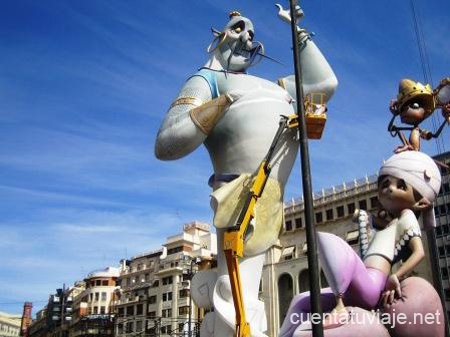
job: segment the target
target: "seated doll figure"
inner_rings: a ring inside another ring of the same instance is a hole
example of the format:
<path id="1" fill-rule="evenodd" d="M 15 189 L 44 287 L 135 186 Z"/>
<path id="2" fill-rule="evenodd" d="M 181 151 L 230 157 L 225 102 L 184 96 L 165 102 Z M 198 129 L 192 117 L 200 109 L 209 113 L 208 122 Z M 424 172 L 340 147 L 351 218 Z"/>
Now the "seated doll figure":
<path id="1" fill-rule="evenodd" d="M 344 305 L 361 307 L 368 310 L 375 308 L 379 304 L 392 303 L 395 297 L 401 297 L 400 281 L 404 278 L 420 263 L 424 256 L 420 227 L 417 217 L 422 216 L 423 225 L 425 229 L 435 225 L 433 203 L 439 191 L 441 183 L 440 172 L 433 160 L 422 152 L 406 151 L 394 155 L 384 163 L 379 172 L 379 201 L 392 218 L 385 228 L 375 234 L 363 259 L 342 239 L 330 233 L 318 232 L 319 255 L 323 270 L 330 287 L 321 291 L 324 312 L 332 309 L 331 314 L 324 322 L 324 329 L 340 325 L 349 315 Z M 295 331 L 307 330 L 312 326 L 307 322 L 310 304 L 309 292 L 295 296 L 292 301 L 279 336 L 295 336 Z M 392 265 L 400 260 L 404 261 L 396 273 L 391 273 Z M 292 320 L 292 315 L 299 319 Z"/>

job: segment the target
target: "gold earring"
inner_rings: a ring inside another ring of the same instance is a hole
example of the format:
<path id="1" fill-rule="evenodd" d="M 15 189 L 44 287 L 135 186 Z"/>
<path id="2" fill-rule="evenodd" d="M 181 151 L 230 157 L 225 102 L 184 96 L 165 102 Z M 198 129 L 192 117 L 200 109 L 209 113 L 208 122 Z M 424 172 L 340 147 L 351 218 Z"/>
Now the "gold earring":
<path id="1" fill-rule="evenodd" d="M 220 47 L 225 41 L 228 35 L 228 32 L 222 32 L 220 35 L 215 38 L 214 39 L 208 47 L 207 49 L 207 53 L 212 53 Z M 220 40 L 220 41 L 211 51 L 211 48 L 213 45 L 219 38 Z"/>

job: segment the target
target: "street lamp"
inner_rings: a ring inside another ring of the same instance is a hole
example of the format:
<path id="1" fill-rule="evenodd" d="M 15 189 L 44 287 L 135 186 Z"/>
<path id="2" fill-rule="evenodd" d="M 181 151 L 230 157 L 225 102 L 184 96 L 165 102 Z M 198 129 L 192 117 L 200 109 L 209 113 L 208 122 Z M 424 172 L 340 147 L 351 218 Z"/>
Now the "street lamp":
<path id="1" fill-rule="evenodd" d="M 191 281 L 194 274 L 194 268 L 193 270 L 194 265 L 198 264 L 202 261 L 200 257 L 192 257 L 187 255 L 183 255 L 182 259 L 186 262 L 190 262 L 190 265 L 189 270 L 184 269 L 183 271 L 183 275 L 187 275 L 187 276 L 190 282 Z M 191 291 L 190 286 L 191 288 L 191 283 L 189 283 L 189 307 L 188 316 L 189 314 L 188 321 L 188 336 L 191 337 L 192 335 L 192 324 L 191 326 L 192 320 L 192 298 Z"/>

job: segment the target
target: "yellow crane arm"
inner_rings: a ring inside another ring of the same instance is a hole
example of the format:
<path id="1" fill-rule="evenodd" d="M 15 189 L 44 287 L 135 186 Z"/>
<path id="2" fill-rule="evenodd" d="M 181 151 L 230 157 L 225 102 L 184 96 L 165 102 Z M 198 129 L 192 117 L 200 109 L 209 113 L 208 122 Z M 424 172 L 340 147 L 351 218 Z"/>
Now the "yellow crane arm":
<path id="1" fill-rule="evenodd" d="M 228 229 L 224 234 L 224 251 L 227 263 L 228 272 L 230 279 L 232 293 L 236 315 L 235 330 L 235 337 L 250 337 L 251 333 L 250 326 L 246 319 L 239 268 L 239 258 L 244 257 L 244 242 L 249 223 L 253 218 L 253 211 L 257 201 L 263 192 L 271 170 L 270 161 L 276 146 L 284 130 L 292 119 L 284 116 L 282 116 L 280 121 L 278 130 L 274 138 L 267 154 L 260 164 L 254 181 L 251 189 L 247 195 L 245 203 L 235 226 Z"/>

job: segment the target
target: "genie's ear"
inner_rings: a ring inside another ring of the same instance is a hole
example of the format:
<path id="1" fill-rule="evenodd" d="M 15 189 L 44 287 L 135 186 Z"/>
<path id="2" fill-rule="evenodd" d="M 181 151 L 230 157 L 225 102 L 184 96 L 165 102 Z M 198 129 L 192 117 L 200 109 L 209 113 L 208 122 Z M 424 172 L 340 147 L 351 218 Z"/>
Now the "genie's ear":
<path id="1" fill-rule="evenodd" d="M 430 208 L 431 206 L 432 208 L 432 204 L 427 198 L 423 197 L 412 206 L 412 210 L 415 211 L 422 211 Z"/>
<path id="2" fill-rule="evenodd" d="M 214 28 L 211 28 L 211 31 L 214 37 L 217 37 L 221 35 L 221 32 Z"/>

